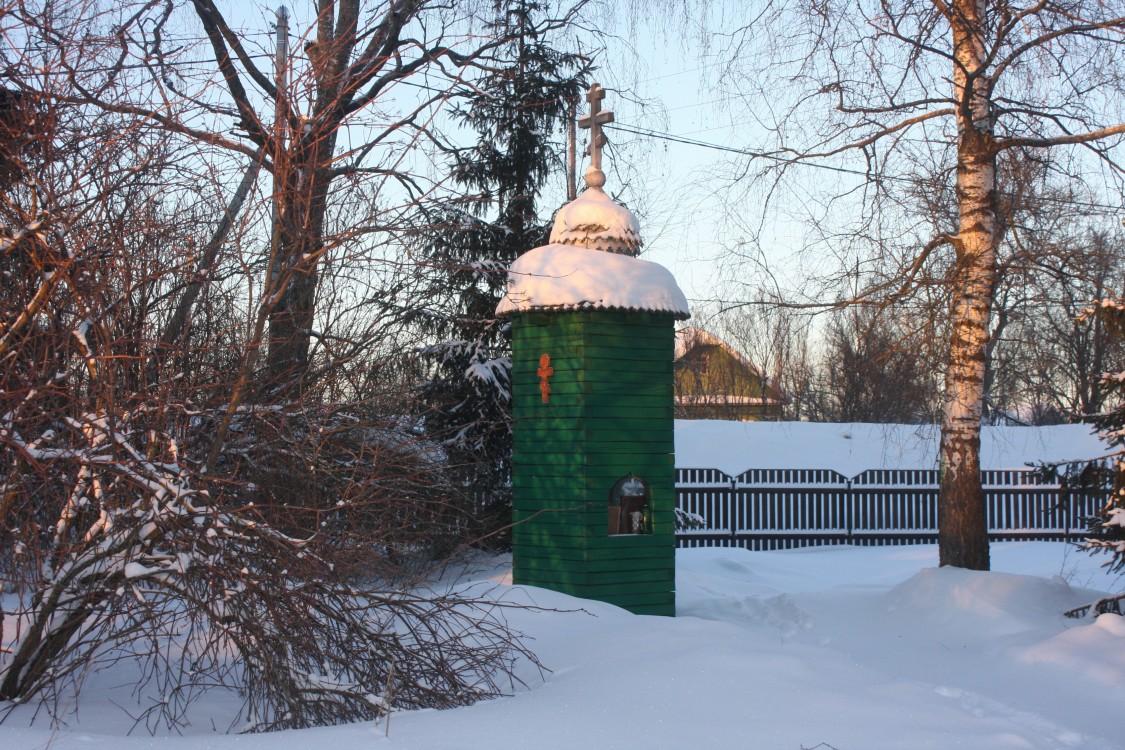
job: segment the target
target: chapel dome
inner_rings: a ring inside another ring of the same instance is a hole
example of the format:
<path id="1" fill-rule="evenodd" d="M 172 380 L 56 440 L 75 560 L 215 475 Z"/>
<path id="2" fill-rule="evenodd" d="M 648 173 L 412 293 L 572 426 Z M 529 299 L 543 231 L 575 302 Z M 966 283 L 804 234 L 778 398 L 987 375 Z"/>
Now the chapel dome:
<path id="1" fill-rule="evenodd" d="M 636 257 L 642 245 L 638 220 L 628 209 L 616 203 L 598 186 L 592 185 L 574 200 L 563 206 L 557 213 L 550 236 L 550 243 L 568 245 L 626 255 Z"/>

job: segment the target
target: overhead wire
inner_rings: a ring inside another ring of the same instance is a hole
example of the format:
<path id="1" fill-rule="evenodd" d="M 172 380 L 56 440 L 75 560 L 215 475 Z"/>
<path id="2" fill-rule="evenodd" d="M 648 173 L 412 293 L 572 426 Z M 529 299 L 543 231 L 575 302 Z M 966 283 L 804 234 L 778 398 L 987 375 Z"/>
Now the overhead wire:
<path id="1" fill-rule="evenodd" d="M 782 164 L 807 167 L 870 179 L 871 172 L 809 160 L 782 156 L 763 151 L 724 145 L 651 129 L 613 123 L 603 126 L 607 129 L 619 131 L 643 137 L 753 158 L 767 159 Z M 1040 200 L 1058 204 L 1117 212 L 1125 211 L 1125 205 L 1113 205 L 1102 203 L 1050 196 L 1039 196 Z M 909 177 L 885 175 L 879 179 L 909 183 L 914 181 Z"/>
<path id="2" fill-rule="evenodd" d="M 771 160 L 777 163 L 806 167 L 870 179 L 870 173 L 866 171 L 803 159 L 782 156 L 759 150 L 736 147 L 689 137 L 685 134 L 675 134 L 642 127 L 614 123 L 606 125 L 607 129 L 647 138 L 746 157 Z M 1119 212 L 1125 211 L 1125 205 L 1116 205 L 1049 196 L 1040 196 L 1040 200 L 1056 204 L 1108 211 Z M 162 64 L 169 67 L 196 66 L 218 63 L 212 58 L 185 60 L 165 60 Z M 88 69 L 84 72 L 109 72 L 113 70 L 148 68 L 152 63 L 147 62 L 119 65 L 102 69 Z M 399 84 L 439 94 L 449 94 L 448 89 L 442 89 L 403 79 Z M 708 66 L 701 66 L 696 68 L 649 78 L 637 83 L 645 83 L 704 70 Z M 726 101 L 731 97 L 724 97 L 700 104 L 689 104 L 666 110 L 673 111 Z M 909 177 L 882 175 L 880 179 L 901 182 L 913 182 Z M 271 59 L 272 55 L 265 53 L 256 53 L 249 56 L 255 59 Z M 244 32 L 248 36 L 268 36 L 273 32 Z M 693 133 L 715 131 L 722 127 L 693 131 Z"/>

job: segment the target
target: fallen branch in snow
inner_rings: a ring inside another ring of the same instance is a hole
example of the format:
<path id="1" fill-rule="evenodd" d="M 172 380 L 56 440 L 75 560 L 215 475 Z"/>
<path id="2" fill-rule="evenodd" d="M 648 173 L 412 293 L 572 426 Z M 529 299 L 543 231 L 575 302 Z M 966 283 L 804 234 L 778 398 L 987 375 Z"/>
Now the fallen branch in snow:
<path id="1" fill-rule="evenodd" d="M 1102 598 L 1093 603 L 1075 608 L 1064 612 L 1065 617 L 1080 619 L 1088 617 L 1095 617 L 1102 614 L 1110 613 L 1120 615 L 1125 614 L 1122 610 L 1125 602 L 1125 593 L 1120 595 Z"/>

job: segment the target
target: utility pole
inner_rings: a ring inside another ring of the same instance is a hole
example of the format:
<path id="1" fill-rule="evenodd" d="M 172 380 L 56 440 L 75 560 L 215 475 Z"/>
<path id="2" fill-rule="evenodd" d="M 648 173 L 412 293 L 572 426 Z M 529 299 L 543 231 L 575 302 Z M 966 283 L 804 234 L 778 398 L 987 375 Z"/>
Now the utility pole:
<path id="1" fill-rule="evenodd" d="M 281 223 L 283 218 L 279 209 L 279 196 L 286 186 L 285 172 L 288 107 L 287 103 L 288 31 L 289 11 L 283 4 L 276 12 L 275 43 L 275 83 L 276 87 L 273 148 L 270 156 L 273 164 L 273 182 L 270 259 L 263 286 L 263 300 L 264 304 L 273 294 L 273 282 L 280 276 L 281 250 Z"/>
<path id="2" fill-rule="evenodd" d="M 276 295 L 273 288 L 276 279 L 280 277 L 280 217 L 278 207 L 279 191 L 285 188 L 281 164 L 285 159 L 285 140 L 288 113 L 287 98 L 288 34 L 288 9 L 281 5 L 277 12 L 275 63 L 276 98 L 275 103 L 274 138 L 272 153 L 265 149 L 273 164 L 273 198 L 270 258 L 267 264 L 257 315 L 249 316 L 247 334 L 249 343 L 243 355 L 238 376 L 224 414 L 217 427 L 202 473 L 211 474 L 215 469 L 234 415 L 245 397 L 257 359 L 269 310 L 275 302 L 270 299 Z"/>
<path id="3" fill-rule="evenodd" d="M 287 88 L 288 44 L 288 25 L 289 13 L 287 7 L 283 5 L 278 8 L 277 13 L 275 48 L 275 77 L 277 89 L 277 95 L 275 103 L 275 128 L 276 136 L 280 139 L 278 144 L 283 144 L 286 126 L 287 110 L 286 102 Z"/>
<path id="4" fill-rule="evenodd" d="M 576 176 L 576 133 L 577 99 L 573 99 L 569 104 L 569 113 L 567 119 L 567 200 L 572 201 L 577 197 Z"/>

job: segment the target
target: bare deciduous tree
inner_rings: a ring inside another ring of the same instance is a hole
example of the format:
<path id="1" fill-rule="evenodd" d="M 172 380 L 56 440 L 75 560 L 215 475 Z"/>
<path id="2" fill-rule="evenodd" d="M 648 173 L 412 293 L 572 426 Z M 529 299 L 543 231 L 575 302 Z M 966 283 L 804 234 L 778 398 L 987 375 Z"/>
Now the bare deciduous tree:
<path id="1" fill-rule="evenodd" d="M 397 0 L 378 7 L 371 25 L 362 24 L 360 0 L 317 4 L 283 87 L 259 68 L 251 39 L 226 23 L 209 0 L 181 3 L 13 2 L 0 11 L 0 69 L 9 97 L 0 102 L 0 126 L 32 136 L 4 146 L 0 226 L 0 579 L 16 605 L 0 635 L 0 698 L 7 706 L 64 696 L 94 660 L 150 655 L 139 671 L 139 695 L 152 701 L 150 718 L 175 725 L 199 689 L 217 686 L 241 691 L 248 729 L 260 730 L 381 716 L 393 706 L 451 706 L 510 689 L 515 659 L 530 658 L 492 600 L 417 587 L 431 551 L 459 533 L 442 450 L 419 436 L 410 414 L 406 376 L 392 356 L 406 333 L 371 302 L 376 295 L 409 295 L 409 258 L 395 256 L 397 224 L 441 179 L 426 172 L 427 149 L 446 146 L 434 120 L 446 93 L 474 65 L 504 66 L 472 55 L 497 48 L 498 40 L 472 33 L 465 7 Z M 411 75 L 421 87 L 399 101 L 383 95 Z M 275 176 L 274 193 L 265 196 L 255 180 L 260 169 Z M 203 27 L 203 39 L 194 39 L 184 11 Z M 284 128 L 274 127 L 272 105 L 278 103 Z"/>
<path id="2" fill-rule="evenodd" d="M 834 313 L 827 327 L 821 366 L 821 382 L 827 408 L 826 421 L 903 423 L 910 424 L 930 422 L 934 413 L 935 377 L 926 354 L 925 341 L 909 328 L 910 321 L 892 318 L 892 311 L 860 307 L 850 307 Z"/>
<path id="3" fill-rule="evenodd" d="M 979 446 L 991 314 L 999 276 L 998 249 L 1007 227 L 998 177 L 1005 162 L 1022 154 L 1074 149 L 1086 157 L 1055 161 L 1068 167 L 1068 179 L 1082 179 L 1081 169 L 1117 180 L 1121 172 L 1116 149 L 1125 130 L 1125 14 L 1120 4 L 1086 0 L 1016 4 L 986 0 L 885 0 L 854 5 L 776 2 L 755 13 L 751 23 L 724 36 L 732 88 L 746 98 L 757 124 L 777 137 L 774 147 L 763 149 L 745 173 L 757 175 L 769 209 L 783 204 L 782 179 L 802 172 L 804 164 L 826 164 L 856 171 L 861 179 L 837 178 L 838 198 L 827 203 L 819 213 L 822 243 L 839 248 L 848 243 L 878 248 L 879 280 L 858 291 L 855 301 L 884 304 L 903 297 L 918 284 L 940 283 L 949 290 L 949 341 L 941 445 L 940 562 L 986 570 L 989 557 L 980 475 Z M 911 216 L 909 194 L 918 174 L 935 175 L 936 184 L 948 186 L 957 210 L 952 222 L 927 231 L 928 217 Z M 829 232 L 827 221 L 854 217 L 845 231 Z"/>

